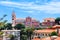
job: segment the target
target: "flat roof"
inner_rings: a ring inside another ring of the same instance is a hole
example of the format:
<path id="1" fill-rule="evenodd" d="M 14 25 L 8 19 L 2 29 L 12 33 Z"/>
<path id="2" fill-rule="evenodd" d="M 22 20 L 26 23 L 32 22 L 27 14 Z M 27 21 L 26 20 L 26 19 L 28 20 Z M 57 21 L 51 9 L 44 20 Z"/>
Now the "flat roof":
<path id="1" fill-rule="evenodd" d="M 4 32 L 13 31 L 22 31 L 20 30 L 0 30 Z"/>

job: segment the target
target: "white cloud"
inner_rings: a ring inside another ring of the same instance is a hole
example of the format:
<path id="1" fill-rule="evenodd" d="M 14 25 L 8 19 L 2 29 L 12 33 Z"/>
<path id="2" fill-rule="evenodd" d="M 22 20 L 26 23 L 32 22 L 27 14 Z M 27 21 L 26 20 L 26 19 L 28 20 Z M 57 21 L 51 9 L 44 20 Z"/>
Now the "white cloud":
<path id="1" fill-rule="evenodd" d="M 41 11 L 46 13 L 55 14 L 60 13 L 60 2 L 53 2 L 45 3 L 45 5 L 38 5 L 33 2 L 24 2 L 20 3 L 14 2 L 2 1 L 0 1 L 0 5 L 11 7 L 14 7 L 26 10 L 31 10 L 26 12 L 28 12 L 33 14 L 36 13 L 37 14 L 41 12 Z"/>

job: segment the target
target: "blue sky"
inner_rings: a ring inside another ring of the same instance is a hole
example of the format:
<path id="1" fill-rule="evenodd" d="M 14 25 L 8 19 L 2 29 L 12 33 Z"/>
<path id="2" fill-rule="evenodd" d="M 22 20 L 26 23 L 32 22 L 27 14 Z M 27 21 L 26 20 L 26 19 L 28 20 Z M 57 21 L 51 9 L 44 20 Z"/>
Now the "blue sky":
<path id="1" fill-rule="evenodd" d="M 60 0 L 0 0 L 0 18 L 5 14 L 7 14 L 7 16 L 8 17 L 4 18 L 8 20 L 8 22 L 11 22 L 12 17 L 11 19 L 11 16 L 14 9 L 17 19 L 18 18 L 27 18 L 25 17 L 29 16 L 38 20 L 41 21 L 45 18 L 53 17 L 52 18 L 60 17 Z"/>

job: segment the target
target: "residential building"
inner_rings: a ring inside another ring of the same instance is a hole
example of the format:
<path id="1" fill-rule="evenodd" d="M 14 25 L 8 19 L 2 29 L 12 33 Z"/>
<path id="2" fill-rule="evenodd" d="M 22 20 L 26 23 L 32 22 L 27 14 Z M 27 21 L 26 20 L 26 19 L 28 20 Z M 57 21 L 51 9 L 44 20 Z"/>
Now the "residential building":
<path id="1" fill-rule="evenodd" d="M 14 40 L 20 40 L 20 30 L 2 30 L 3 33 L 4 31 L 3 36 L 3 40 L 10 40 L 11 36 L 13 35 L 14 36 Z"/>
<path id="2" fill-rule="evenodd" d="M 52 28 L 48 28 L 40 30 L 36 30 L 33 32 L 33 36 L 32 40 L 60 40 L 60 25 L 54 25 L 56 26 L 52 26 Z M 48 36 L 51 35 L 52 32 L 57 32 L 58 34 L 58 36 Z"/>
<path id="3" fill-rule="evenodd" d="M 53 18 L 45 18 L 43 22 L 42 21 L 42 25 L 47 26 L 54 26 L 55 24 L 55 19 Z"/>
<path id="4" fill-rule="evenodd" d="M 35 30 L 33 33 L 34 36 L 32 37 L 34 38 L 35 35 L 36 36 L 40 38 L 41 38 L 50 36 L 52 32 L 56 32 L 56 30 L 54 29 L 44 29 L 40 30 Z"/>

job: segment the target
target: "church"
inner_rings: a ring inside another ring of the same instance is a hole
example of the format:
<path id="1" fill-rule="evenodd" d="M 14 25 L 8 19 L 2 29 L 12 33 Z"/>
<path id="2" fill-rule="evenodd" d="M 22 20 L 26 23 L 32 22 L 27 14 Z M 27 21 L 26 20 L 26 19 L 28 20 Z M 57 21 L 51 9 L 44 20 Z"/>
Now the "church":
<path id="1" fill-rule="evenodd" d="M 14 26 L 18 24 L 22 24 L 26 26 L 24 27 L 33 27 L 38 28 L 40 26 L 40 22 L 35 19 L 28 16 L 29 17 L 23 18 L 16 18 L 15 12 L 12 12 L 12 26 Z"/>

